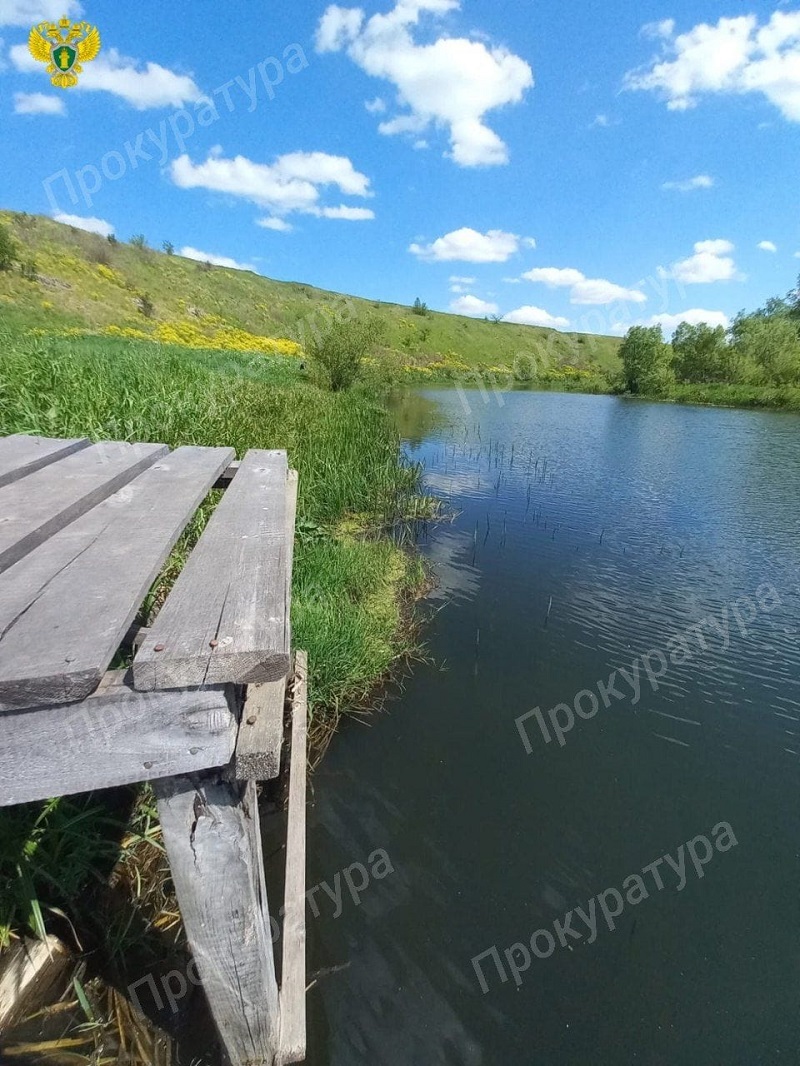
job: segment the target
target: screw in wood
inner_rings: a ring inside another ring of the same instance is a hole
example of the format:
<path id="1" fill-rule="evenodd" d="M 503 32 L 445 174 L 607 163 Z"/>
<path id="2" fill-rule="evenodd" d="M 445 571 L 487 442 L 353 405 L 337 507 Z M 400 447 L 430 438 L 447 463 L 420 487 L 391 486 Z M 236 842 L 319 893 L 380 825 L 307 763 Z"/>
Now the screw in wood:
<path id="1" fill-rule="evenodd" d="M 214 639 L 209 642 L 210 647 L 214 648 L 218 646 L 219 642 L 218 640 Z"/>
<path id="2" fill-rule="evenodd" d="M 255 715 L 253 715 L 247 718 L 247 724 L 252 726 L 252 725 L 256 724 L 257 719 Z"/>
<path id="3" fill-rule="evenodd" d="M 159 645 L 155 645 L 154 650 L 156 652 L 160 652 L 164 650 L 165 650 L 165 646 L 162 644 L 157 644 Z"/>

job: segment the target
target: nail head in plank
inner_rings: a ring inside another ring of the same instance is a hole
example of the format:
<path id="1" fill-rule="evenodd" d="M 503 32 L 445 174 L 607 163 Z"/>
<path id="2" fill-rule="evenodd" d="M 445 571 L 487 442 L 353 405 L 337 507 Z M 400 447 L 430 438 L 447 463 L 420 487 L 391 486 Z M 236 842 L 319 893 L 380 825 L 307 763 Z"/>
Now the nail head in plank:
<path id="1" fill-rule="evenodd" d="M 95 688 L 122 641 L 142 602 L 174 544 L 234 452 L 226 448 L 183 447 L 160 458 L 126 486 L 49 539 L 0 576 L 0 711 L 75 702 L 87 696 Z"/>
<path id="2" fill-rule="evenodd" d="M 101 695 L 90 697 L 82 703 L 24 712 L 14 712 L 0 716 L 0 806 L 22 803 L 158 778 L 174 774 L 184 774 L 228 764 L 235 745 L 236 716 L 229 704 L 229 694 L 224 687 L 165 693 L 138 693 L 124 684 L 110 684 Z"/>
<path id="3" fill-rule="evenodd" d="M 280 997 L 280 1035 L 278 1065 L 303 1061 L 306 1054 L 306 938 L 305 915 L 306 893 L 306 805 L 308 704 L 307 693 L 307 652 L 298 650 L 296 654 L 292 702 L 290 766 L 284 907 L 282 978 Z"/>
<path id="4" fill-rule="evenodd" d="M 133 664 L 134 685 L 144 691 L 217 683 L 251 684 L 279 680 L 289 672 L 288 619 L 286 600 L 287 547 L 286 532 L 286 491 L 288 470 L 285 451 L 248 451 L 236 476 L 215 511 L 138 652 Z"/>
<path id="5" fill-rule="evenodd" d="M 90 446 L 91 442 L 88 438 L 63 440 L 20 434 L 0 438 L 0 487 L 22 478 L 38 470 L 75 452 Z"/>
<path id="6" fill-rule="evenodd" d="M 254 781 L 242 785 L 222 780 L 221 775 L 213 772 L 186 777 L 172 777 L 154 783 L 163 835 L 184 927 L 206 998 L 232 1066 L 272 1066 L 277 1044 L 278 999 L 259 823 L 258 800 Z"/>
<path id="7" fill-rule="evenodd" d="M 76 452 L 17 481 L 0 488 L 0 572 L 8 568 L 50 537 L 124 486 L 169 450 L 165 444 L 130 444 L 123 442 L 102 442 Z"/>

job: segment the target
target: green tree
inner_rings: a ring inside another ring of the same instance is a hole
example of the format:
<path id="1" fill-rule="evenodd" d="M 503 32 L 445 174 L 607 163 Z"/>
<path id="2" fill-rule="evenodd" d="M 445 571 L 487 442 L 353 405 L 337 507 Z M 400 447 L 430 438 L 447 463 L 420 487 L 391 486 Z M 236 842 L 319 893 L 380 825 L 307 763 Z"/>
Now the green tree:
<path id="1" fill-rule="evenodd" d="M 785 314 L 768 317 L 757 313 L 753 315 L 738 315 L 731 330 L 732 347 L 740 366 L 750 373 L 752 378 L 775 384 L 800 384 L 800 337 L 797 320 Z"/>
<path id="2" fill-rule="evenodd" d="M 164 241 L 162 245 L 163 250 L 167 256 L 173 256 L 175 251 L 174 246 L 170 241 Z"/>
<path id="3" fill-rule="evenodd" d="M 661 326 L 648 327 L 637 326 L 631 327 L 625 337 L 620 350 L 626 387 L 629 392 L 636 394 L 659 394 L 665 391 L 673 379 L 671 347 L 664 342 Z"/>
<path id="4" fill-rule="evenodd" d="M 383 323 L 372 315 L 350 321 L 337 317 L 322 323 L 320 328 L 314 331 L 306 344 L 307 353 L 316 365 L 332 391 L 339 391 L 351 387 L 360 375 L 363 361 L 380 341 L 383 333 Z"/>
<path id="5" fill-rule="evenodd" d="M 0 224 L 0 271 L 6 271 L 10 270 L 18 259 L 18 248 L 7 226 Z"/>
<path id="6" fill-rule="evenodd" d="M 424 316 L 428 315 L 428 305 L 421 301 L 418 296 L 413 303 L 412 312 L 417 315 Z"/>
<path id="7" fill-rule="evenodd" d="M 131 237 L 130 242 L 131 246 L 140 250 L 144 250 L 147 246 L 147 242 L 145 236 L 142 234 L 138 234 Z"/>
<path id="8" fill-rule="evenodd" d="M 732 366 L 733 362 L 731 351 L 726 338 L 726 332 L 722 326 L 712 327 L 704 322 L 694 325 L 683 321 L 676 330 L 672 341 L 675 373 L 679 381 L 692 383 L 705 382 L 724 382 L 733 380 Z"/>

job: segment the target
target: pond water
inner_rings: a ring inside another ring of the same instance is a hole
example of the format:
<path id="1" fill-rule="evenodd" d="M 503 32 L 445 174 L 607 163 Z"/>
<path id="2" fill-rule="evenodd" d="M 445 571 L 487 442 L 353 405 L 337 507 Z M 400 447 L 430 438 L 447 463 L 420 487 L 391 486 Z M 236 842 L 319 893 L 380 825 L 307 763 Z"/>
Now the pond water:
<path id="1" fill-rule="evenodd" d="M 310 971 L 320 976 L 309 996 L 309 1062 L 314 1066 L 433 1066 L 437 1064 L 680 1064 L 741 1066 L 798 1062 L 800 957 L 800 417 L 665 405 L 603 397 L 526 392 L 496 396 L 436 390 L 405 396 L 397 410 L 410 457 L 425 464 L 426 484 L 457 512 L 454 522 L 429 529 L 421 547 L 439 575 L 426 637 L 431 663 L 416 667 L 400 695 L 366 723 L 346 723 L 313 781 L 314 806 L 310 809 L 308 884 L 321 886 L 309 917 Z M 487 953 L 495 947 L 504 981 Z"/>

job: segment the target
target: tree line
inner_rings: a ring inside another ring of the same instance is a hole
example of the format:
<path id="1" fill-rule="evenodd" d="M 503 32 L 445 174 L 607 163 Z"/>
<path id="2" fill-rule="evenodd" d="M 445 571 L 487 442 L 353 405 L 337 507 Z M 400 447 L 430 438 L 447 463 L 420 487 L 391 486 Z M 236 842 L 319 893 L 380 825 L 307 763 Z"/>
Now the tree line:
<path id="1" fill-rule="evenodd" d="M 620 351 L 623 367 L 624 389 L 634 394 L 665 395 L 673 384 L 732 384 L 762 387 L 800 386 L 800 278 L 797 287 L 784 297 L 771 298 L 764 306 L 751 313 L 739 312 L 729 329 L 685 322 L 679 325 L 670 343 L 665 342 L 661 326 L 634 326 L 625 335 Z"/>

